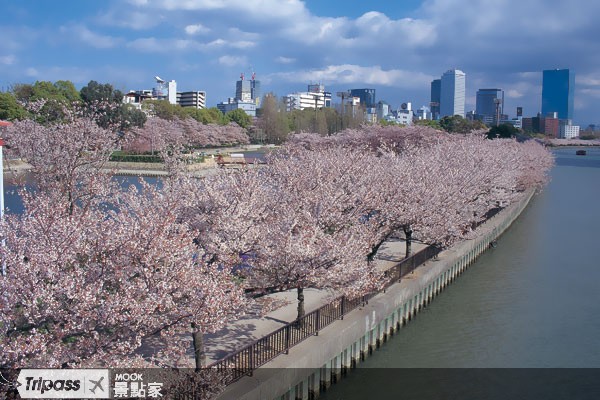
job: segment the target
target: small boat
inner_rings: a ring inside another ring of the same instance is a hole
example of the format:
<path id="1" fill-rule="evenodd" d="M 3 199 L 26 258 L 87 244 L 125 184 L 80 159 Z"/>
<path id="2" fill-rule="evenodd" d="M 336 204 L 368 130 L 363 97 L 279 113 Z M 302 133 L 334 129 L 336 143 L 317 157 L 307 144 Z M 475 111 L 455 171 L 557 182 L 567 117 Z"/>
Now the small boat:
<path id="1" fill-rule="evenodd" d="M 586 150 L 577 150 L 576 153 L 576 155 L 586 155 Z"/>

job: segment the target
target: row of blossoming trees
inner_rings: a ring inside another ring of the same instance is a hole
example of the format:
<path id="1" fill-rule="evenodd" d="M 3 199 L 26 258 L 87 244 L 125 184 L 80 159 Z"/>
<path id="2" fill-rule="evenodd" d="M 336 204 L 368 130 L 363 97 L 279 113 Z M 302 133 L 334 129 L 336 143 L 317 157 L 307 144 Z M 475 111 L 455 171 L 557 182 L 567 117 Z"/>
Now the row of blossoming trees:
<path id="1" fill-rule="evenodd" d="M 21 188 L 24 210 L 21 215 L 8 214 L 1 224 L 3 270 L 0 279 L 0 366 L 41 367 L 165 365 L 170 366 L 202 366 L 202 334 L 218 330 L 231 320 L 241 317 L 252 300 L 244 296 L 244 289 L 298 290 L 299 315 L 303 315 L 303 288 L 326 288 L 353 297 L 379 288 L 382 278 L 373 261 L 381 244 L 400 230 L 425 242 L 445 247 L 466 236 L 490 209 L 510 204 L 526 190 L 542 186 L 553 158 L 536 142 L 520 143 L 510 140 L 485 140 L 480 132 L 465 136 L 452 136 L 426 128 L 371 127 L 325 138 L 307 134 L 299 135 L 270 158 L 265 167 L 195 179 L 180 173 L 176 159 L 168 162 L 173 174 L 158 186 L 144 183 L 124 189 L 105 168 L 110 153 L 124 138 L 98 127 L 92 119 L 73 115 L 70 120 L 45 127 L 29 121 L 15 123 L 4 137 L 14 153 L 35 166 L 35 189 Z M 184 142 L 196 134 L 191 126 L 179 130 L 167 125 L 156 128 L 164 146 Z"/>
<path id="2" fill-rule="evenodd" d="M 204 124 L 192 118 L 180 119 L 176 118 L 169 120 L 151 116 L 142 128 L 133 128 L 129 133 L 130 139 L 123 144 L 123 149 L 132 153 L 142 153 L 157 152 L 168 147 L 177 148 L 183 146 L 190 148 L 215 147 L 249 143 L 249 138 L 245 129 L 233 122 L 226 125 L 210 124 Z"/>

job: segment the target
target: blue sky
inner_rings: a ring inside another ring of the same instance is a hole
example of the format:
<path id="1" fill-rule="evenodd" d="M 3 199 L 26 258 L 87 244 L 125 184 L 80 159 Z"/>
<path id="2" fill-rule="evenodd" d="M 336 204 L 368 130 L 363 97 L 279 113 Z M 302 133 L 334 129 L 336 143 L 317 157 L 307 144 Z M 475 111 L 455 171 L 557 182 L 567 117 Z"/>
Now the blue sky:
<path id="1" fill-rule="evenodd" d="M 209 107 L 235 95 L 235 82 L 243 71 L 248 76 L 255 71 L 264 91 L 282 96 L 295 91 L 305 91 L 307 84 L 322 82 L 330 92 L 368 87 L 377 89 L 377 100 L 385 100 L 395 108 L 404 102 L 412 102 L 414 109 L 429 103 L 430 81 L 449 69 L 459 68 L 467 74 L 467 110 L 475 109 L 475 94 L 478 88 L 500 87 L 506 91 L 505 111 L 514 116 L 517 106 L 523 106 L 525 116 L 534 115 L 541 109 L 542 69 L 569 68 L 576 72 L 575 122 L 585 126 L 590 123 L 600 124 L 597 105 L 600 99 L 600 2 L 584 0 L 401 0 L 306 0 L 118 0 L 90 1 L 0 0 L 3 21 L 0 25 L 0 89 L 7 90 L 12 84 L 34 82 L 38 80 L 70 80 L 79 88 L 91 80 L 112 84 L 123 91 L 152 88 L 155 76 L 177 81 L 179 90 L 206 90 Z"/>

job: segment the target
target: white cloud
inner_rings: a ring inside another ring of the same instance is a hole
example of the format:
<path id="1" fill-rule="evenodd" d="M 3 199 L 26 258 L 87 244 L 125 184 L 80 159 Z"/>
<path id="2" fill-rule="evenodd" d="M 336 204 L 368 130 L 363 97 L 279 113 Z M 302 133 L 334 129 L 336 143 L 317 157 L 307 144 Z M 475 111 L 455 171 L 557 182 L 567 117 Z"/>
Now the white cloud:
<path id="1" fill-rule="evenodd" d="M 246 57 L 242 56 L 237 56 L 226 55 L 219 57 L 218 62 L 222 65 L 229 67 L 236 66 L 241 66 L 248 65 L 248 61 Z"/>
<path id="2" fill-rule="evenodd" d="M 312 81 L 325 82 L 328 84 L 366 84 L 405 88 L 424 87 L 429 84 L 434 77 L 420 72 L 395 69 L 384 70 L 379 66 L 363 66 L 347 64 L 341 65 L 331 65 L 321 69 L 316 69 L 272 74 L 272 79 L 281 79 L 292 82 L 307 82 Z"/>
<path id="3" fill-rule="evenodd" d="M 109 11 L 101 15 L 97 18 L 97 22 L 104 25 L 123 27 L 135 30 L 141 30 L 153 28 L 165 21 L 165 17 L 154 12 L 145 12 L 134 10 L 128 12 L 118 9 Z"/>
<path id="4" fill-rule="evenodd" d="M 204 47 L 209 48 L 227 47 L 231 47 L 237 49 L 245 49 L 256 46 L 256 43 L 244 40 L 231 42 L 224 39 L 218 38 L 206 44 Z"/>
<path id="5" fill-rule="evenodd" d="M 127 43 L 127 47 L 141 52 L 150 53 L 169 53 L 191 51 L 203 51 L 216 46 L 213 42 L 206 44 L 188 39 L 159 39 L 152 37 L 140 38 Z"/>
<path id="6" fill-rule="evenodd" d="M 33 77 L 37 77 L 39 74 L 38 70 L 32 67 L 28 67 L 25 71 L 26 76 Z"/>
<path id="7" fill-rule="evenodd" d="M 102 35 L 94 32 L 82 25 L 73 25 L 69 26 L 60 26 L 59 31 L 71 38 L 78 40 L 95 48 L 104 49 L 113 48 L 122 42 L 122 39 L 106 35 Z"/>
<path id="8" fill-rule="evenodd" d="M 506 92 L 506 96 L 510 98 L 520 98 L 524 96 L 524 94 L 515 89 L 510 89 Z"/>
<path id="9" fill-rule="evenodd" d="M 600 86 L 600 78 L 596 75 L 581 75 L 581 76 L 576 74 L 576 85 L 593 86 Z"/>
<path id="10" fill-rule="evenodd" d="M 194 11 L 205 11 L 226 10 L 230 13 L 236 13 L 245 17 L 257 20 L 291 19 L 308 13 L 303 1 L 297 0 L 254 0 L 250 1 L 244 0 L 148 0 L 143 3 L 138 5 L 153 8 L 173 11 L 177 10 Z M 137 1 L 139 4 L 143 1 Z"/>
<path id="11" fill-rule="evenodd" d="M 204 34 L 210 32 L 210 29 L 199 23 L 198 24 L 188 25 L 184 28 L 185 32 L 189 35 Z"/>
<path id="12" fill-rule="evenodd" d="M 281 56 L 279 56 L 275 58 L 275 62 L 282 64 L 290 64 L 295 62 L 297 60 L 294 58 L 287 57 Z"/>
<path id="13" fill-rule="evenodd" d="M 15 63 L 17 58 L 13 55 L 7 55 L 3 56 L 0 56 L 0 64 L 9 65 L 11 65 Z"/>

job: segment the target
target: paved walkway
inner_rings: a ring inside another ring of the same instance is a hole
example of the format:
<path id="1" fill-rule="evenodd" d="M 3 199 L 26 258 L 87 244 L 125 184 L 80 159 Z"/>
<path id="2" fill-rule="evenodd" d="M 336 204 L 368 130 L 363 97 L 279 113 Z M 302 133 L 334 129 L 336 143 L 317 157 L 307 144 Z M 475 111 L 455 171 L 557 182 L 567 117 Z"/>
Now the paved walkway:
<path id="1" fill-rule="evenodd" d="M 261 316 L 258 309 L 252 310 L 243 318 L 229 324 L 223 329 L 214 333 L 205 335 L 205 353 L 207 365 L 224 357 L 238 349 L 243 347 L 295 320 L 297 313 L 296 289 L 284 292 L 272 294 L 268 296 L 274 300 L 285 304 L 273 311 Z M 405 243 L 403 239 L 391 239 L 382 245 L 376 260 L 378 270 L 387 270 L 404 258 L 405 250 Z M 305 289 L 305 309 L 307 313 L 312 311 L 329 302 L 338 296 L 331 292 L 325 290 Z M 417 252 L 426 247 L 426 245 L 413 242 L 413 252 Z"/>

